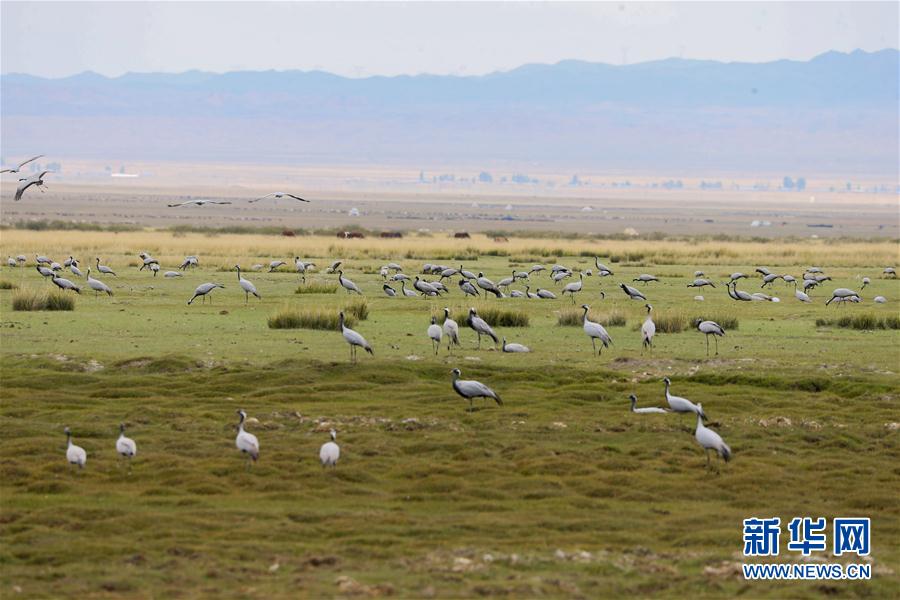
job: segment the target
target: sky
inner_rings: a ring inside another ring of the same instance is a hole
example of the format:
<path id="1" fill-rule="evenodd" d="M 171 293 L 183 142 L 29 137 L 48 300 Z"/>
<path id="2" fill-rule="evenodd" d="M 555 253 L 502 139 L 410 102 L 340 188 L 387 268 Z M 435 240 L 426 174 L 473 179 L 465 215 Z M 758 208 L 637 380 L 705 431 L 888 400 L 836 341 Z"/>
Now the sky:
<path id="1" fill-rule="evenodd" d="M 622 65 L 670 57 L 755 62 L 783 59 L 806 60 L 825 51 L 877 50 L 898 47 L 899 2 L 736 2 L 466 3 L 162 2 L 18 2 L 0 1 L 0 69 L 4 73 L 25 73 L 47 77 L 62 77 L 89 70 L 112 77 L 128 72 L 156 72 L 317 69 L 352 77 L 425 73 L 471 75 L 511 69 L 527 63 L 552 63 L 569 58 Z"/>

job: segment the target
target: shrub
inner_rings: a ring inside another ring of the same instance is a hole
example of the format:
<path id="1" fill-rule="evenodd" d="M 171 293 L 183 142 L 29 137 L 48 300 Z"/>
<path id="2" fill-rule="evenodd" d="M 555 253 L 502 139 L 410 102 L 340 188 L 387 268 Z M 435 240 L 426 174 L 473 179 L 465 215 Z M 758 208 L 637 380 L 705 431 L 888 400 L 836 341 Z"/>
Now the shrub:
<path id="1" fill-rule="evenodd" d="M 339 315 L 337 311 L 331 311 L 320 309 L 300 310 L 289 308 L 285 308 L 268 318 L 268 327 L 274 329 L 292 329 L 339 330 Z M 356 317 L 351 314 L 345 314 L 345 325 L 351 328 L 356 322 Z"/>
<path id="2" fill-rule="evenodd" d="M 873 314 L 863 314 L 859 315 L 844 315 L 836 319 L 822 318 L 817 319 L 815 323 L 817 327 L 835 327 L 869 331 L 879 329 L 900 329 L 900 318 L 896 315 L 891 315 L 880 317 Z"/>
<path id="3" fill-rule="evenodd" d="M 614 310 L 604 314 L 599 314 L 589 311 L 588 318 L 592 321 L 600 323 L 605 327 L 614 327 L 626 325 L 627 321 L 625 315 L 620 311 Z M 583 322 L 583 310 L 573 309 L 559 311 L 557 322 L 559 326 L 581 326 Z"/>
<path id="4" fill-rule="evenodd" d="M 71 295 L 64 294 L 56 291 L 50 292 L 39 292 L 29 289 L 15 291 L 12 298 L 12 309 L 15 311 L 72 311 L 75 307 L 75 298 Z"/>
<path id="5" fill-rule="evenodd" d="M 4 280 L 0 280 L 0 289 L 12 290 L 17 289 L 18 289 L 18 285 L 12 282 Z"/>
<path id="6" fill-rule="evenodd" d="M 739 321 L 737 317 L 731 314 L 720 313 L 722 314 L 707 314 L 697 315 L 689 319 L 687 326 L 693 329 L 698 318 L 707 321 L 713 321 L 718 324 L 727 331 L 732 330 L 737 330 L 739 327 Z"/>
<path id="7" fill-rule="evenodd" d="M 295 290 L 294 294 L 332 294 L 336 292 L 338 288 L 337 284 L 321 281 L 311 281 L 301 285 Z"/>
<path id="8" fill-rule="evenodd" d="M 488 307 L 481 309 L 476 309 L 479 317 L 486 321 L 492 327 L 525 327 L 529 326 L 529 317 L 525 312 L 517 310 L 510 310 L 493 307 Z M 464 312 L 457 313 L 452 317 L 461 325 L 467 323 L 468 315 L 468 309 Z"/>
<path id="9" fill-rule="evenodd" d="M 357 321 L 362 321 L 367 319 L 369 312 L 369 308 L 367 299 L 363 298 L 352 300 L 344 304 L 343 309 L 345 315 L 352 315 Z"/>
<path id="10" fill-rule="evenodd" d="M 656 315 L 652 315 L 658 333 L 679 333 L 691 326 L 691 322 L 685 313 L 679 312 L 661 312 Z"/>

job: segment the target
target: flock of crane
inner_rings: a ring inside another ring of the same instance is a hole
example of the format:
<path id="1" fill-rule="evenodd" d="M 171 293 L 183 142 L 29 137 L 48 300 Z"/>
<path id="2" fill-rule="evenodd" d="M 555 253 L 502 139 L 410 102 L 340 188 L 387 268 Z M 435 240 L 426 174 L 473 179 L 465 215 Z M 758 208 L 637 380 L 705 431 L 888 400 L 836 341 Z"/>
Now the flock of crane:
<path id="1" fill-rule="evenodd" d="M 238 431 L 235 440 L 235 444 L 240 453 L 248 455 L 248 467 L 259 458 L 259 441 L 255 435 L 245 430 L 244 425 L 247 418 L 247 413 L 243 409 L 236 411 L 240 419 L 237 426 Z M 332 428 L 329 433 L 330 440 L 322 445 L 319 452 L 319 459 L 323 467 L 335 467 L 340 457 L 340 449 L 336 441 L 336 431 Z M 64 430 L 67 439 L 66 458 L 69 463 L 83 469 L 87 462 L 87 453 L 84 448 L 73 443 L 71 429 L 67 426 Z M 129 461 L 129 469 L 132 460 L 137 454 L 137 445 L 135 441 L 125 435 L 125 424 L 120 424 L 119 429 L 120 433 L 115 443 L 115 450 L 118 455 Z"/>
<path id="2" fill-rule="evenodd" d="M 563 284 L 565 280 L 574 277 L 575 271 L 562 265 L 545 266 L 536 264 L 527 271 L 512 271 L 511 276 L 494 283 L 481 272 L 476 273 L 465 269 L 432 264 L 423 265 L 421 274 L 439 278 L 429 280 L 422 277 L 405 275 L 400 264 L 392 262 L 380 268 L 383 292 L 390 297 L 441 297 L 451 291 L 444 281 L 458 276 L 458 287 L 465 296 L 487 296 L 550 300 L 558 298 L 553 291 L 524 285 L 524 291 L 510 289 L 517 282 L 530 282 L 533 274 L 548 271 L 550 282 L 563 286 L 559 296 L 569 294 L 574 305 L 576 295 L 585 290 L 584 278 L 594 275 L 590 269 L 578 273 L 578 280 Z M 701 404 L 670 394 L 671 380 L 665 378 L 666 407 L 636 407 L 637 397 L 630 395 L 631 409 L 633 413 L 691 413 L 697 416 L 695 439 L 706 452 L 709 468 L 711 451 L 727 462 L 731 457 L 731 450 L 718 434 L 704 425 L 706 416 Z M 60 264 L 45 256 L 35 255 L 36 270 L 62 290 L 80 293 L 80 286 L 58 274 L 67 267 L 76 277 L 85 277 L 86 283 L 95 293 L 113 294 L 112 288 L 91 276 L 91 267 L 83 274 L 77 259 L 71 256 Z M 778 278 L 795 287 L 797 301 L 810 302 L 808 293 L 823 282 L 831 280 L 820 268 L 810 266 L 799 279 L 787 274 L 776 274 L 763 266 L 755 270 L 762 278 L 762 288 L 770 287 Z M 444 308 L 442 324 L 433 315 L 426 331 L 436 355 L 446 339 L 449 355 L 460 342 L 460 325 L 451 318 L 450 308 Z M 473 410 L 473 400 L 480 398 L 502 404 L 499 394 L 482 382 L 461 379 L 461 371 L 457 367 L 451 371 L 452 390 L 469 402 L 469 411 Z M 656 328 L 652 315 L 653 308 L 643 291 L 621 282 L 618 286 L 629 299 L 643 301 L 648 314 L 640 328 L 642 349 L 652 349 Z M 602 324 L 591 320 L 589 315 L 590 305 L 582 304 L 582 324 L 585 335 L 591 340 L 593 352 L 599 355 L 613 343 L 610 334 Z M 339 313 L 339 325 L 343 338 L 349 346 L 351 362 L 356 362 L 358 348 L 373 355 L 373 348 L 363 335 L 347 326 L 344 313 Z M 751 278 L 743 273 L 733 273 L 724 284 L 730 298 L 736 301 L 762 301 L 779 302 L 778 298 L 759 292 L 752 294 L 737 288 L 738 281 Z M 241 410 L 235 444 L 238 449 L 249 457 L 248 466 L 259 458 L 259 440 L 244 429 L 246 413 Z M 490 338 L 495 346 L 502 340 L 474 308 L 470 308 L 465 325 L 476 334 L 479 350 L 484 336 Z M 713 320 L 696 319 L 695 328 L 705 336 L 708 356 L 710 335 L 715 342 L 715 353 L 718 354 L 718 338 L 726 335 L 725 329 Z M 319 457 L 323 466 L 335 466 L 341 451 L 336 442 L 336 432 L 332 429 L 329 441 L 321 447 Z M 344 274 L 341 261 L 334 261 L 325 271 L 337 275 L 337 282 L 347 293 L 363 295 L 361 288 Z M 836 288 L 825 304 L 861 303 L 860 293 L 846 288 Z M 72 443 L 70 430 L 66 428 L 68 461 L 83 468 L 88 458 L 84 449 Z M 137 451 L 136 443 L 125 435 L 122 424 L 115 451 L 127 458 L 133 458 Z M 222 283 L 208 282 L 198 286 L 186 304 L 190 305 L 199 297 L 204 303 L 214 290 L 226 288 Z M 245 303 L 252 296 L 262 299 L 256 286 L 243 276 L 240 264 L 235 266 L 239 286 L 245 294 Z M 163 277 L 182 277 L 184 271 L 200 266 L 198 256 L 186 256 L 178 271 L 165 271 Z M 159 261 L 146 252 L 140 252 L 141 270 L 148 269 L 155 277 L 160 271 Z M 686 287 L 692 288 L 717 287 L 700 270 Z M 294 257 L 294 270 L 303 278 L 317 265 Z M 531 352 L 527 346 L 508 342 L 503 336 L 501 348 L 503 352 L 516 353 Z M 117 278 L 114 270 L 96 257 L 95 268 L 98 273 Z M 631 281 L 646 286 L 660 279 L 651 274 L 642 274 Z M 607 277 L 615 274 L 596 257 L 595 264 L 598 276 Z M 272 260 L 267 267 L 270 273 L 287 264 L 284 260 Z M 8 258 L 8 266 L 15 267 L 26 262 L 26 256 Z M 893 267 L 883 269 L 883 277 L 896 278 L 896 272 Z M 870 284 L 870 278 L 864 277 L 861 290 Z M 872 299 L 880 304 L 886 301 L 882 295 Z M 257 263 L 252 270 L 259 271 L 266 267 Z M 400 285 L 399 293 L 391 284 Z"/>

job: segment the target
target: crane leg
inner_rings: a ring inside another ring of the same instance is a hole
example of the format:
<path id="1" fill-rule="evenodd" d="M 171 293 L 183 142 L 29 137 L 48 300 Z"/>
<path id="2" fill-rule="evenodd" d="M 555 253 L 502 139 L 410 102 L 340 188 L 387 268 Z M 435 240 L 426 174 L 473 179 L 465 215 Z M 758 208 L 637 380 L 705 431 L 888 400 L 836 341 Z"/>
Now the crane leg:
<path id="1" fill-rule="evenodd" d="M 708 357 L 709 355 L 709 349 L 708 340 L 709 338 L 707 333 L 706 337 L 707 355 Z"/>
<path id="2" fill-rule="evenodd" d="M 596 353 L 597 351 L 595 338 L 591 337 L 592 342 L 593 352 Z"/>
<path id="3" fill-rule="evenodd" d="M 717 336 L 714 338 L 715 342 L 715 354 L 718 355 L 717 340 Z"/>

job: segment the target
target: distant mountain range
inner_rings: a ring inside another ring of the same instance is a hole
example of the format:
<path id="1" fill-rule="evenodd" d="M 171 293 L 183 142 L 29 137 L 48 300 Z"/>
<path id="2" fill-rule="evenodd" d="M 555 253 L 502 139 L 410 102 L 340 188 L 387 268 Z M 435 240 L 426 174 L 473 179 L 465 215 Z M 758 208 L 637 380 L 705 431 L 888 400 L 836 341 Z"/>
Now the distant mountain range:
<path id="1" fill-rule="evenodd" d="M 322 72 L 283 71 L 214 73 L 194 71 L 178 74 L 129 74 L 110 79 L 90 72 L 56 80 L 16 74 L 0 75 L 3 154 L 18 155 L 34 151 L 114 159 L 180 159 L 267 162 L 350 162 L 554 165 L 575 169 L 714 172 L 867 173 L 890 176 L 897 174 L 900 52 L 892 49 L 876 52 L 826 53 L 805 62 L 783 60 L 757 64 L 671 59 L 624 66 L 568 61 L 550 65 L 531 65 L 483 76 L 406 76 L 353 79 Z"/>

